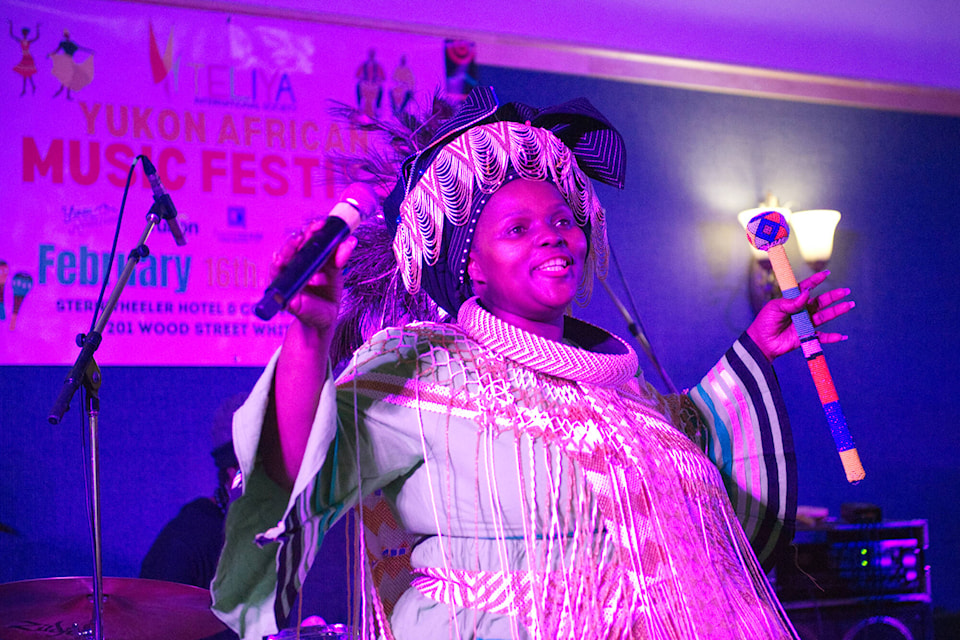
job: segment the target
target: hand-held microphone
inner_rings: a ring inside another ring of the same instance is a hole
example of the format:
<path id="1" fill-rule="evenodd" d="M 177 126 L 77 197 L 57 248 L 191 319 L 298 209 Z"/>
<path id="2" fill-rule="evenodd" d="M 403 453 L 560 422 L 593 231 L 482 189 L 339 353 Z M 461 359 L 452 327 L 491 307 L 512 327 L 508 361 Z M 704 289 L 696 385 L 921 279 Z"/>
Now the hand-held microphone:
<path id="1" fill-rule="evenodd" d="M 177 245 L 183 247 L 186 243 L 186 239 L 176 219 L 177 212 L 171 198 L 162 185 L 159 176 L 155 167 L 146 155 L 141 155 L 145 175 L 150 183 L 153 192 L 155 204 L 153 208 L 160 218 L 166 221 Z"/>
<path id="2" fill-rule="evenodd" d="M 865 475 L 854 441 L 849 432 L 833 381 L 811 319 L 805 308 L 792 315 L 792 321 L 800 339 L 801 349 L 806 359 L 843 465 L 848 481 L 855 484 L 862 480 Z M 789 226 L 784 216 L 776 211 L 768 211 L 751 218 L 746 230 L 748 239 L 757 249 L 767 251 L 779 285 L 785 297 L 791 299 L 799 297 L 801 293 L 783 246 L 789 236 Z"/>
<path id="3" fill-rule="evenodd" d="M 361 220 L 372 214 L 377 206 L 377 198 L 371 187 L 363 183 L 354 183 L 347 187 L 321 227 L 313 233 L 307 241 L 295 254 L 291 260 L 274 279 L 255 308 L 255 314 L 263 320 L 269 320 L 277 313 L 303 288 L 314 273 L 319 270 L 341 242 L 357 227 Z"/>

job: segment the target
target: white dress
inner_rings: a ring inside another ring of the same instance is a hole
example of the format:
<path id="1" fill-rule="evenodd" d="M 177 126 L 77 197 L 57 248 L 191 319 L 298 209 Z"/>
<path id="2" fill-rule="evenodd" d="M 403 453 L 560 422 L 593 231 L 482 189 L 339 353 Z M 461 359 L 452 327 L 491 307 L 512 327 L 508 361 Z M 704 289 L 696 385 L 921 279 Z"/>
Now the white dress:
<path id="1" fill-rule="evenodd" d="M 536 638 L 762 639 L 796 637 L 766 580 L 756 554 L 766 559 L 790 536 L 795 505 L 795 475 L 789 431 L 772 368 L 744 336 L 685 398 L 663 398 L 639 379 L 636 355 L 626 344 L 589 325 L 568 318 L 564 337 L 590 349 L 538 338 L 497 320 L 472 300 L 462 306 L 457 324 L 416 324 L 379 333 L 358 351 L 335 385 L 326 386 L 292 496 L 270 482 L 255 461 L 259 434 L 272 382 L 275 358 L 235 419 L 234 441 L 246 480 L 245 495 L 230 508 L 226 546 L 213 587 L 216 613 L 246 639 L 276 632 L 276 620 L 285 618 L 328 526 L 368 495 L 362 509 L 367 565 L 358 582 L 365 596 L 362 619 L 364 634 L 400 640 L 446 638 L 497 640 Z"/>

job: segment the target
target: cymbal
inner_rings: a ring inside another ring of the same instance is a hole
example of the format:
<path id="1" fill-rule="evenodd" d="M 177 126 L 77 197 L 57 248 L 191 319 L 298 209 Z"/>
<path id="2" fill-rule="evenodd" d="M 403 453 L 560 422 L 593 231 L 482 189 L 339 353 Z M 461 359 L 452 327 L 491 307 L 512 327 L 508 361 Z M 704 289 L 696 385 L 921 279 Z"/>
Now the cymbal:
<path id="1" fill-rule="evenodd" d="M 103 640 L 199 640 L 227 629 L 210 611 L 211 599 L 209 591 L 193 586 L 156 580 L 107 577 L 103 579 Z M 35 640 L 41 638 L 61 637 L 66 638 L 81 637 L 75 633 L 93 629 L 93 579 L 89 577 L 65 577 L 31 580 L 0 584 L 0 639 L 5 640 Z"/>

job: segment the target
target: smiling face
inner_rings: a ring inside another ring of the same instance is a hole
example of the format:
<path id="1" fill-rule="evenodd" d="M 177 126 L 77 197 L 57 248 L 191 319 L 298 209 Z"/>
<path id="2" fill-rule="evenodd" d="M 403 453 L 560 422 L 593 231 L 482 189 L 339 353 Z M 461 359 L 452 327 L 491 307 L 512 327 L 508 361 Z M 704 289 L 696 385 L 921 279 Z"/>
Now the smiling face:
<path id="1" fill-rule="evenodd" d="M 523 329 L 551 339 L 559 339 L 562 335 L 563 313 L 575 298 L 587 252 L 586 236 L 575 220 L 573 212 L 553 183 L 518 179 L 506 184 L 493 194 L 479 216 L 474 236 L 468 269 L 474 291 L 485 308 L 497 317 Z"/>

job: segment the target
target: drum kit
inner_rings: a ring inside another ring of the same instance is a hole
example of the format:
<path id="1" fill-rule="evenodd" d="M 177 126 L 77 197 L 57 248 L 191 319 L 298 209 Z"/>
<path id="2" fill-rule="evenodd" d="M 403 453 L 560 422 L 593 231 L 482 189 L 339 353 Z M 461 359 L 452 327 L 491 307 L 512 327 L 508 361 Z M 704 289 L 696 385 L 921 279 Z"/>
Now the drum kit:
<path id="1" fill-rule="evenodd" d="M 99 444 L 98 440 L 100 371 L 93 356 L 100 343 L 106 323 L 139 259 L 149 254 L 145 243 L 160 216 L 151 208 L 139 245 L 131 252 L 119 282 L 90 334 L 78 336 L 81 352 L 63 385 L 48 419 L 51 424 L 59 424 L 75 393 L 82 387 L 90 440 L 90 521 L 93 544 L 94 569 L 92 577 L 63 577 L 29 580 L 0 584 L 0 640 L 38 640 L 42 638 L 104 640 L 203 640 L 229 630 L 212 612 L 210 591 L 194 586 L 149 579 L 102 577 L 102 541 L 100 515 Z M 350 631 L 338 625 L 295 629 L 295 637 L 328 640 L 351 637 Z M 16 534 L 16 530 L 0 522 L 0 533 Z"/>
<path id="2" fill-rule="evenodd" d="M 214 616 L 210 609 L 211 599 L 209 591 L 194 586 L 156 580 L 108 577 L 103 579 L 103 599 L 102 614 L 103 636 L 108 640 L 195 640 L 221 638 L 227 627 Z M 93 586 L 91 577 L 65 577 L 30 580 L 0 584 L 0 640 L 84 639 L 93 637 Z M 309 627 L 306 620 L 300 628 L 287 628 L 274 635 L 267 636 L 266 640 L 347 640 L 356 637 L 348 625 L 319 623 Z"/>
<path id="3" fill-rule="evenodd" d="M 210 611 L 211 597 L 207 590 L 193 586 L 155 580 L 105 577 L 103 581 L 102 620 L 104 637 L 109 640 L 199 640 L 217 634 L 227 629 Z M 0 584 L 0 640 L 37 640 L 41 638 L 93 638 L 94 591 L 91 577 L 65 577 L 30 580 Z"/>
<path id="4" fill-rule="evenodd" d="M 51 424 L 58 424 L 68 409 L 75 392 L 82 387 L 85 392 L 84 407 L 89 416 L 91 528 L 93 542 L 94 570 L 92 577 L 70 577 L 29 580 L 0 584 L 0 640 L 36 640 L 42 638 L 81 638 L 95 640 L 200 640 L 228 630 L 211 612 L 211 596 L 207 590 L 189 585 L 146 579 L 103 577 L 100 520 L 99 463 L 98 430 L 100 371 L 93 357 L 100 343 L 106 323 L 132 273 L 132 266 L 149 253 L 145 242 L 161 217 L 152 208 L 138 246 L 131 254 L 119 282 L 90 334 L 78 336 L 81 352 L 63 385 L 48 419 Z M 0 523 L 0 533 L 16 533 L 13 529 Z"/>

